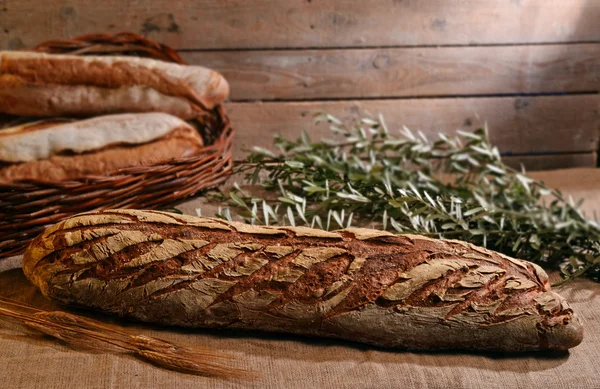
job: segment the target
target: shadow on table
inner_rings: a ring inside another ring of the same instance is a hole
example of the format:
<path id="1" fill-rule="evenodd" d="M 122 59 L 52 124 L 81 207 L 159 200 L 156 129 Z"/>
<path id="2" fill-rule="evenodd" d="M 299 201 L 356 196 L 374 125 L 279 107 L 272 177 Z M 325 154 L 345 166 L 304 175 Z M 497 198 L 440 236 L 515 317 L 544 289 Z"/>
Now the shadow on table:
<path id="1" fill-rule="evenodd" d="M 248 354 L 277 359 L 299 360 L 315 362 L 348 361 L 359 363 L 375 363 L 385 365 L 412 365 L 438 367 L 470 367 L 495 371 L 507 371 L 524 372 L 541 371 L 554 368 L 566 362 L 570 352 L 493 353 L 440 351 L 434 352 L 412 352 L 392 350 L 340 340 L 323 338 L 310 338 L 294 335 L 269 333 L 253 331 L 202 329 L 194 330 L 143 324 L 126 321 L 105 315 L 66 308 L 45 298 L 25 277 L 20 268 L 0 273 L 0 296 L 10 298 L 43 309 L 59 309 L 73 312 L 116 324 L 137 331 L 185 344 L 209 347 L 227 352 Z M 0 334 L 0 339 L 16 339 L 39 344 L 39 337 L 16 335 L 14 331 L 9 334 Z M 56 347 L 67 349 L 55 343 Z"/>

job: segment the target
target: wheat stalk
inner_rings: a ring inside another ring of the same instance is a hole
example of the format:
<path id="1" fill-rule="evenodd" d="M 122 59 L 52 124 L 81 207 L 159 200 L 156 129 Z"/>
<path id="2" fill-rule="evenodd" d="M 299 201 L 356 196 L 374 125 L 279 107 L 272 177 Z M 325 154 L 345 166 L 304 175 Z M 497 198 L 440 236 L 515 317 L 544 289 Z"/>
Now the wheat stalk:
<path id="1" fill-rule="evenodd" d="M 30 328 L 43 333 L 61 341 L 72 347 L 97 352 L 109 352 L 133 355 L 141 359 L 163 368 L 189 374 L 251 380 L 257 379 L 258 375 L 251 371 L 231 366 L 231 362 L 235 362 L 235 358 L 230 355 L 206 348 L 182 346 L 165 340 L 144 335 L 131 334 L 119 327 L 74 314 L 60 311 L 46 311 L 0 296 L 0 319 L 12 319 Z"/>

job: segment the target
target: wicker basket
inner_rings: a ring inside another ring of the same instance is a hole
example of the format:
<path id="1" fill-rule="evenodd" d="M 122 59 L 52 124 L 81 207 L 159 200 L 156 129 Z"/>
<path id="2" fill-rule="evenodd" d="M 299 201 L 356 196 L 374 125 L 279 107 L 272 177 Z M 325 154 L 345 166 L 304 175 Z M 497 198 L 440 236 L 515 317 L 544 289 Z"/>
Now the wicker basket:
<path id="1" fill-rule="evenodd" d="M 206 147 L 196 156 L 167 162 L 157 165 L 125 168 L 104 176 L 87 176 L 77 180 L 54 182 L 27 181 L 6 185 L 0 184 L 0 258 L 17 255 L 23 252 L 28 243 L 47 226 L 76 213 L 111 208 L 145 208 L 149 209 L 166 208 L 205 189 L 216 186 L 226 180 L 231 172 L 232 164 L 231 152 L 233 132 L 222 105 L 191 121 L 203 137 Z M 79 55 L 132 55 L 148 57 L 179 63 L 185 63 L 173 49 L 132 33 L 123 33 L 115 35 L 97 34 L 83 36 L 70 40 L 45 42 L 36 47 L 35 51 L 54 53 L 67 53 Z"/>

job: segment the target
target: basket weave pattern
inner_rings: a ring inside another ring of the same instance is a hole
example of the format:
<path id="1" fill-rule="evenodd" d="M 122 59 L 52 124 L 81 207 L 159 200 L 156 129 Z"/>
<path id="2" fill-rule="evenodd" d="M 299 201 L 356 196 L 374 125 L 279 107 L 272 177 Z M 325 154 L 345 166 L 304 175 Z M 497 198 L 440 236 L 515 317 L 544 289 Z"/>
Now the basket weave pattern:
<path id="1" fill-rule="evenodd" d="M 220 105 L 204 113 L 190 123 L 199 131 L 206 145 L 198 155 L 183 159 L 178 159 L 159 164 L 126 168 L 101 176 L 88 176 L 75 180 L 57 182 L 23 181 L 10 184 L 0 184 L 0 258 L 21 254 L 29 242 L 46 227 L 76 213 L 113 208 L 143 208 L 150 209 L 165 208 L 202 190 L 216 186 L 225 181 L 231 173 L 232 159 L 231 153 L 233 132 L 224 108 Z M 114 35 L 100 34 L 87 35 L 69 40 L 44 42 L 32 50 L 41 52 L 83 55 L 132 55 L 148 57 L 181 64 L 185 63 L 173 49 L 132 33 L 123 33 Z"/>

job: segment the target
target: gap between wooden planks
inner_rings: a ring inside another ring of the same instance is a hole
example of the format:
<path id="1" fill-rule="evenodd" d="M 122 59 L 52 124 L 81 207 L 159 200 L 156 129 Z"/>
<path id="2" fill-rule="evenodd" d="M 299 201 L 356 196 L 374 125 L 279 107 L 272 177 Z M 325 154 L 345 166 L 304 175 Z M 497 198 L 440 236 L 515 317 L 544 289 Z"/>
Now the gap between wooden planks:
<path id="1" fill-rule="evenodd" d="M 457 129 L 472 131 L 483 126 L 487 122 L 491 141 L 504 153 L 520 154 L 565 153 L 595 152 L 598 148 L 600 124 L 600 95 L 567 95 L 562 96 L 467 98 L 376 100 L 354 101 L 349 100 L 335 101 L 231 103 L 225 105 L 236 132 L 234 143 L 234 159 L 241 159 L 245 154 L 244 149 L 254 146 L 269 147 L 275 134 L 280 133 L 287 137 L 296 139 L 305 128 L 314 140 L 330 136 L 326 123 L 315 127 L 313 115 L 318 112 L 327 112 L 345 121 L 370 115 L 375 116 L 382 114 L 391 131 L 399 130 L 403 125 L 415 131 L 420 130 L 434 140 L 438 132 L 452 133 Z"/>
<path id="2" fill-rule="evenodd" d="M 589 152 L 587 153 L 573 153 L 549 155 L 534 155 L 512 156 L 506 156 L 502 157 L 503 161 L 508 165 L 516 169 L 520 169 L 522 164 L 525 167 L 526 171 L 534 171 L 551 170 L 569 168 L 596 167 L 597 163 L 597 152 Z"/>
<path id="3" fill-rule="evenodd" d="M 87 33 L 133 31 L 180 49 L 296 48 L 317 47 L 364 47 L 536 43 L 598 41 L 600 36 L 600 2 L 593 0 L 465 0 L 458 1 L 438 0 L 417 1 L 413 0 L 358 1 L 352 0 L 258 0 L 248 1 L 226 0 L 169 0 L 122 1 L 118 0 L 66 0 L 55 2 L 44 0 L 2 0 L 0 4 L 0 48 L 5 49 L 16 49 L 33 46 L 41 41 L 49 39 L 64 39 Z"/>
<path id="4" fill-rule="evenodd" d="M 191 63 L 209 67 L 222 73 L 232 86 L 230 98 L 234 101 L 271 100 L 305 100 L 316 99 L 486 95 L 538 93 L 596 92 L 600 89 L 600 59 L 598 44 L 566 44 L 560 45 L 430 48 L 260 51 L 240 52 L 183 52 L 184 59 Z"/>

